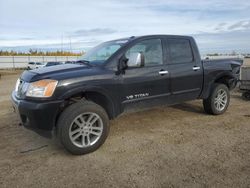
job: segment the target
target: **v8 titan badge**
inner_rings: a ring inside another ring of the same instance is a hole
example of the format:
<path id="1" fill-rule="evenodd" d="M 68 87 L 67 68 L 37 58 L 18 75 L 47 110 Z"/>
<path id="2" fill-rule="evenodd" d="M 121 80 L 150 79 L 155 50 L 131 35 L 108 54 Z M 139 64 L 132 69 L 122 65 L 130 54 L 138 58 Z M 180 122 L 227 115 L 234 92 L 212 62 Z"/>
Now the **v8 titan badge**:
<path id="1" fill-rule="evenodd" d="M 150 96 L 149 95 L 149 93 L 140 93 L 142 94 L 137 94 L 126 96 L 126 99 L 129 100 L 142 98 Z"/>

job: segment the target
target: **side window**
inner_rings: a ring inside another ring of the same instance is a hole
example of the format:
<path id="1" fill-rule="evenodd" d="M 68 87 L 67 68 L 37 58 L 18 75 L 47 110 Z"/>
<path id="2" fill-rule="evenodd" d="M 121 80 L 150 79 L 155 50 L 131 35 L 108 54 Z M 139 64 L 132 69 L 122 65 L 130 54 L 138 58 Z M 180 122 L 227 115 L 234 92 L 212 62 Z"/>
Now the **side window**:
<path id="1" fill-rule="evenodd" d="M 145 65 L 146 66 L 151 66 L 156 65 L 163 64 L 163 57 L 161 40 L 159 39 L 149 39 L 141 42 L 139 42 L 133 46 L 126 52 L 125 56 L 129 59 L 130 55 L 134 53 L 141 53 L 144 55 Z"/>
<path id="2" fill-rule="evenodd" d="M 116 44 L 112 45 L 111 45 L 107 47 L 101 49 L 95 54 L 97 55 L 93 57 L 93 60 L 105 60 L 107 59 L 120 48 L 120 45 Z"/>
<path id="3" fill-rule="evenodd" d="M 189 40 L 185 39 L 169 39 L 168 42 L 170 50 L 170 61 L 173 63 L 185 63 L 192 62 L 193 60 L 193 55 L 191 47 Z"/>

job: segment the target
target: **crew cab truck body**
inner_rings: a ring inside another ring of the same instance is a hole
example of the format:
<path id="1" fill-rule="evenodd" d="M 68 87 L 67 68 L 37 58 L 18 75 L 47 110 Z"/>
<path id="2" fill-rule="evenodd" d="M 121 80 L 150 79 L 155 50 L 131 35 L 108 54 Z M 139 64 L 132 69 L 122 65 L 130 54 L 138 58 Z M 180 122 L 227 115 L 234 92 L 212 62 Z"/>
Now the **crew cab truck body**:
<path id="1" fill-rule="evenodd" d="M 211 60 L 202 61 L 196 44 L 192 37 L 184 36 L 160 35 L 153 35 L 149 36 L 133 37 L 106 42 L 94 48 L 82 57 L 78 64 L 68 64 L 49 67 L 24 72 L 17 82 L 16 87 L 12 94 L 12 101 L 23 125 L 43 135 L 56 130 L 56 134 L 67 150 L 74 154 L 84 154 L 94 151 L 104 143 L 109 131 L 109 121 L 125 111 L 137 108 L 151 107 L 155 105 L 170 105 L 196 99 L 203 99 L 205 112 L 216 115 L 224 113 L 228 107 L 230 99 L 229 90 L 234 88 L 238 79 L 240 70 L 240 63 L 234 60 Z"/>

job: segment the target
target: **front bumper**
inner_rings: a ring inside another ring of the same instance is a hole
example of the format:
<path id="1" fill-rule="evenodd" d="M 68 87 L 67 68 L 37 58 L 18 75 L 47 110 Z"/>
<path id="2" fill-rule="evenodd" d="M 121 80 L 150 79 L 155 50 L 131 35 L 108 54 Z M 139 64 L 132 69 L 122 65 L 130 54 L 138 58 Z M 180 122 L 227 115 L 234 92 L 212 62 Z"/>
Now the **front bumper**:
<path id="1" fill-rule="evenodd" d="M 14 90 L 11 97 L 13 105 L 15 112 L 17 112 L 20 118 L 20 120 L 23 126 L 34 131 L 40 135 L 47 137 L 51 137 L 52 135 L 52 131 L 55 126 L 57 116 L 60 111 L 60 107 L 63 103 L 64 102 L 60 100 L 54 101 L 30 101 L 19 99 L 16 97 L 16 93 Z"/>

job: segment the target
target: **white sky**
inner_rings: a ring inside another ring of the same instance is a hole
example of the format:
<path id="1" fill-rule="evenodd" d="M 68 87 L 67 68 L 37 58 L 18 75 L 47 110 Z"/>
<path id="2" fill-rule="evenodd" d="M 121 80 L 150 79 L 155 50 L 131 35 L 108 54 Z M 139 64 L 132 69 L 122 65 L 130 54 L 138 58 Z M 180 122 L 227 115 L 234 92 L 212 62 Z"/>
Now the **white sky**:
<path id="1" fill-rule="evenodd" d="M 93 0 L 89 1 L 83 0 L 0 0 L 0 49 L 28 50 L 30 48 L 35 48 L 43 50 L 52 50 L 64 48 L 66 50 L 70 49 L 70 41 L 73 50 L 78 51 L 87 49 L 101 42 L 112 39 L 133 36 L 152 34 L 170 34 L 191 35 L 195 37 L 202 53 L 215 52 L 230 52 L 234 50 L 238 52 L 250 52 L 250 18 L 249 14 L 250 6 L 250 1 L 242 0 L 235 1 L 231 0 L 211 0 L 207 1 L 191 0 L 184 1 L 170 0 L 159 0 L 155 1 L 151 0 L 116 0 Z"/>

